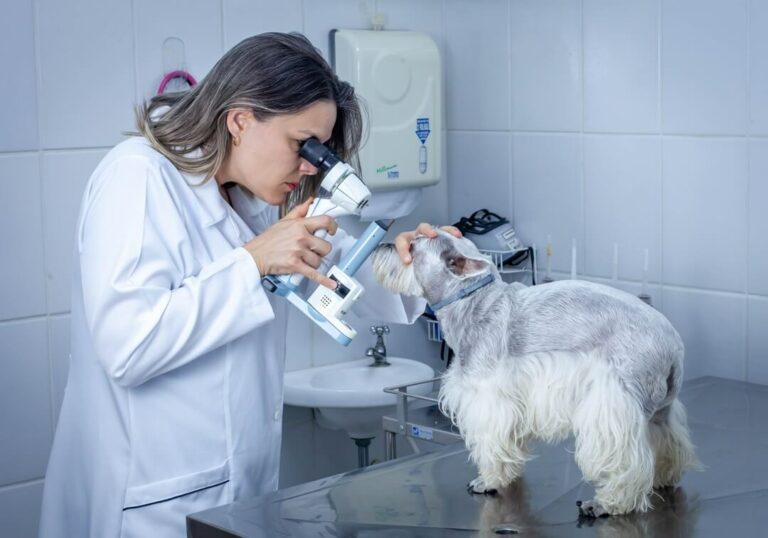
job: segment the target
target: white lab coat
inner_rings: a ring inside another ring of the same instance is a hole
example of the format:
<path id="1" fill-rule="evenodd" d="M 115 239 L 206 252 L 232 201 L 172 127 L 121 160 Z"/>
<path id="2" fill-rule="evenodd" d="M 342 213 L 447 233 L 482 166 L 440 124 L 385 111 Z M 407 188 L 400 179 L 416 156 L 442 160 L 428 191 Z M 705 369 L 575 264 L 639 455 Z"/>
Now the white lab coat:
<path id="1" fill-rule="evenodd" d="M 86 188 L 78 224 L 72 301 L 70 373 L 46 477 L 40 531 L 42 538 L 184 537 L 186 514 L 275 490 L 278 485 L 287 301 L 264 292 L 256 265 L 242 245 L 277 220 L 277 208 L 250 198 L 237 188 L 230 192 L 236 212 L 221 198 L 214 180 L 194 187 L 202 178 L 182 174 L 142 138 L 132 138 L 116 146 L 97 167 Z M 367 289 L 355 310 L 364 317 L 411 323 L 422 310 L 425 303 L 392 295 L 376 285 L 365 265 L 357 275 Z M 337 259 L 355 240 L 339 230 L 330 258 Z"/>

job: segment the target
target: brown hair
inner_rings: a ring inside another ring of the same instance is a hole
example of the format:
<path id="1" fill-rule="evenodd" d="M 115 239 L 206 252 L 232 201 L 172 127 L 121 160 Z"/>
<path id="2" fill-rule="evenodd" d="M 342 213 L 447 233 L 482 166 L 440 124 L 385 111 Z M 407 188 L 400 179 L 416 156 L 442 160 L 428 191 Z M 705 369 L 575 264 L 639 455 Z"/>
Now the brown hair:
<path id="1" fill-rule="evenodd" d="M 356 159 L 362 136 L 362 112 L 353 87 L 338 78 L 319 52 L 306 37 L 297 33 L 265 33 L 244 39 L 225 54 L 198 85 L 187 91 L 155 96 L 135 110 L 138 134 L 147 138 L 154 148 L 165 156 L 181 171 L 204 176 L 208 180 L 218 171 L 230 151 L 231 137 L 226 124 L 227 111 L 237 108 L 249 108 L 258 121 L 265 121 L 277 115 L 295 113 L 320 100 L 330 100 L 337 105 L 337 119 L 327 144 L 344 162 Z M 321 179 L 319 175 L 310 181 L 304 178 L 299 189 L 292 192 L 283 207 L 284 211 L 305 200 L 316 191 Z M 200 150 L 191 156 L 192 150 Z"/>

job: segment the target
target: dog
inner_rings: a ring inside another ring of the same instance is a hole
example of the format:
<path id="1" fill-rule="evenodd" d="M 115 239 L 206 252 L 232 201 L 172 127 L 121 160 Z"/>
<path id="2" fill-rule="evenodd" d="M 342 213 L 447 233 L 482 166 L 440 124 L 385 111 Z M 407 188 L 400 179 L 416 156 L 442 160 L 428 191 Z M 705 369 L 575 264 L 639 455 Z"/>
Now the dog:
<path id="1" fill-rule="evenodd" d="M 677 485 L 685 470 L 700 467 L 689 435 L 685 410 L 677 397 L 682 383 L 684 347 L 679 334 L 662 314 L 633 295 L 607 286 L 573 279 L 534 286 L 503 282 L 494 263 L 479 252 L 471 241 L 439 230 L 436 238 L 418 237 L 411 244 L 412 263 L 404 265 L 391 243 L 378 246 L 372 257 L 375 278 L 392 292 L 424 297 L 435 312 L 447 344 L 456 352 L 454 361 L 443 376 L 439 396 L 440 407 L 459 428 L 479 476 L 467 485 L 470 492 L 491 494 L 517 480 L 530 456 L 526 445 L 534 439 L 558 443 L 572 434 L 575 440 L 575 460 L 585 478 L 595 486 L 595 499 L 580 504 L 579 513 L 594 517 L 648 511 L 654 489 Z"/>

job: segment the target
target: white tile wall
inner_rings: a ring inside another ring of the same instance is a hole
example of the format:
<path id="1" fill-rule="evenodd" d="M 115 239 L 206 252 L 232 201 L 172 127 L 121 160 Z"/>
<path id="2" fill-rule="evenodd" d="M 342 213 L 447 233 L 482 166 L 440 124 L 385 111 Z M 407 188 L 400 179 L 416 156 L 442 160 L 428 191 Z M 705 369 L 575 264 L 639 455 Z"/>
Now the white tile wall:
<path id="1" fill-rule="evenodd" d="M 48 318 L 48 331 L 49 345 L 48 356 L 51 372 L 51 393 L 53 425 L 57 424 L 65 389 L 69 370 L 70 354 L 70 315 L 62 315 Z"/>
<path id="2" fill-rule="evenodd" d="M 314 324 L 303 314 L 293 307 L 288 310 L 288 325 L 294 335 L 302 335 L 299 337 L 294 337 L 286 339 L 286 371 L 293 371 L 308 368 L 312 366 L 313 355 L 312 350 L 306 344 L 307 339 L 312 335 L 312 328 Z"/>
<path id="3" fill-rule="evenodd" d="M 301 31 L 303 26 L 302 0 L 280 0 L 279 9 L 274 9 L 275 3 L 269 0 L 223 0 L 223 14 L 224 48 L 228 50 L 244 38 L 260 33 L 270 31 Z"/>
<path id="4" fill-rule="evenodd" d="M 747 21 L 746 0 L 665 0 L 662 4 L 662 93 L 663 131 L 669 133 L 741 134 L 745 131 L 747 124 Z"/>
<path id="5" fill-rule="evenodd" d="M 313 433 L 314 439 L 312 458 L 316 472 L 322 470 L 329 475 L 336 474 L 354 469 L 357 465 L 357 448 L 352 439 L 342 430 L 329 430 L 314 423 Z M 376 448 L 375 444 L 378 439 L 374 439 L 368 451 L 373 452 Z M 316 474 L 314 478 L 318 478 L 323 475 Z"/>
<path id="6" fill-rule="evenodd" d="M 309 419 L 299 423 L 289 424 L 284 421 L 281 451 L 281 460 L 279 482 L 279 488 L 289 487 L 308 481 L 307 477 L 315 477 L 316 473 L 312 451 L 314 444 L 314 423 L 310 412 Z M 285 406 L 286 416 L 291 409 L 304 409 Z"/>
<path id="7" fill-rule="evenodd" d="M 520 238 L 526 244 L 536 244 L 543 262 L 543 250 L 546 245 L 547 237 L 551 236 L 553 249 L 552 270 L 570 272 L 571 263 L 572 241 L 575 237 L 577 244 L 578 272 L 583 269 L 582 192 L 582 141 L 578 135 L 539 135 L 515 134 L 512 140 L 512 173 L 514 184 L 514 225 Z"/>
<path id="8" fill-rule="evenodd" d="M 37 14 L 36 27 L 38 36 L 40 85 L 38 89 L 41 145 L 45 148 L 86 148 L 112 145 L 121 138 L 121 131 L 133 129 L 133 107 L 135 100 L 135 82 L 131 3 L 118 0 L 74 0 L 70 2 L 60 2 L 56 0 L 41 0 L 36 2 Z"/>
<path id="9" fill-rule="evenodd" d="M 747 147 L 744 139 L 704 138 L 681 138 L 664 138 L 663 147 L 664 184 L 663 189 L 663 239 L 664 281 L 669 284 L 735 291 L 746 291 L 746 261 L 747 207 Z"/>
<path id="10" fill-rule="evenodd" d="M 601 280 L 637 294 L 642 246 L 650 245 L 651 279 L 662 281 L 650 287 L 654 302 L 677 326 L 687 344 L 687 378 L 705 374 L 768 383 L 768 346 L 763 335 L 768 311 L 768 245 L 766 199 L 768 112 L 768 4 L 762 0 L 536 0 L 440 0 L 216 1 L 189 6 L 173 0 L 157 2 L 21 0 L 0 8 L 0 68 L 14 76 L 0 79 L 0 248 L 13 259 L 0 270 L 0 338 L 13 359 L 0 362 L 1 399 L 0 426 L 18 431 L 0 450 L 0 527 L 18 537 L 35 535 L 41 484 L 24 482 L 41 476 L 50 443 L 51 417 L 57 416 L 67 371 L 69 286 L 72 232 L 82 186 L 103 151 L 121 139 L 121 131 L 133 127 L 133 104 L 154 89 L 163 38 L 182 37 L 191 70 L 205 73 L 220 54 L 246 36 L 269 30 L 301 30 L 326 54 L 331 28 L 369 28 L 373 14 L 381 13 L 386 28 L 427 31 L 441 47 L 446 81 L 446 181 L 425 190 L 417 212 L 395 223 L 391 235 L 425 221 L 443 225 L 487 200 L 506 200 L 497 211 L 510 215 L 521 237 L 542 251 L 548 234 L 554 239 L 554 270 L 570 273 L 571 238 L 578 238 L 579 273 L 590 279 L 612 275 L 613 242 L 620 243 L 620 281 Z M 287 415 L 282 484 L 295 483 L 355 467 L 356 450 L 344 433 L 319 430 L 305 410 Z M 369 344 L 368 320 L 353 320 L 361 335 L 344 350 L 305 320 L 296 319 L 294 327 L 309 338 L 289 340 L 289 369 L 360 357 Z M 389 345 L 392 355 L 419 356 L 439 368 L 436 346 L 425 341 L 423 326 L 393 328 Z M 383 440 L 376 440 L 372 453 L 378 458 Z M 458 178 L 473 175 L 472 188 Z"/>
<path id="11" fill-rule="evenodd" d="M 768 332 L 766 328 L 768 324 L 768 298 L 762 297 L 750 297 L 748 301 L 748 321 L 747 378 L 749 382 L 764 384 L 768 384 L 768 349 Z"/>
<path id="12" fill-rule="evenodd" d="M 0 250 L 3 254 L 4 263 L 0 264 L 0 320 L 43 314 L 46 310 L 41 189 L 38 154 L 34 153 L 12 155 L 0 155 Z"/>
<path id="13" fill-rule="evenodd" d="M 434 225 L 441 225 L 454 223 L 449 213 L 448 190 L 447 180 L 439 183 L 433 186 L 424 188 L 421 195 L 421 199 L 418 205 L 418 209 L 408 216 L 397 220 L 390 229 L 388 241 L 392 239 L 395 235 L 403 231 L 415 229 L 419 223 L 424 222 L 430 223 Z M 444 162 L 442 170 L 446 170 L 445 175 L 449 173 Z"/>
<path id="14" fill-rule="evenodd" d="M 172 70 L 181 69 L 188 71 L 198 81 L 204 77 L 223 53 L 222 22 L 221 2 L 217 1 L 197 2 L 189 2 L 182 0 L 133 0 L 136 53 L 137 94 L 140 100 L 146 99 L 156 94 L 163 77 Z M 170 38 L 180 40 L 183 45 L 183 58 L 175 52 L 164 52 L 164 42 Z M 178 17 L 183 12 L 185 17 Z"/>
<path id="15" fill-rule="evenodd" d="M 326 0 L 322 2 L 304 2 L 303 8 L 304 26 L 303 32 L 317 48 L 321 50 L 324 57 L 328 60 L 329 32 L 334 29 L 371 29 L 371 19 L 375 12 L 375 5 L 374 0 Z"/>
<path id="16" fill-rule="evenodd" d="M 532 2 L 525 0 L 510 0 L 511 40 L 510 50 L 511 62 L 511 89 L 512 125 L 514 130 L 579 131 L 582 126 L 582 69 L 581 26 L 581 3 L 568 0 L 543 0 Z M 504 69 L 503 65 L 495 65 L 491 69 Z"/>
<path id="17" fill-rule="evenodd" d="M 447 180 L 451 185 L 449 192 L 449 218 L 454 223 L 462 216 L 468 216 L 477 209 L 485 208 L 509 218 L 512 205 L 510 189 L 510 139 L 508 133 L 452 131 L 449 135 L 446 148 L 448 155 Z"/>
<path id="18" fill-rule="evenodd" d="M 0 485 L 11 484 L 36 478 L 41 478 L 44 474 L 52 438 L 50 388 L 48 361 L 47 325 L 44 319 L 13 321 L 0 324 L 0 347 L 3 351 L 3 358 L 0 362 L 0 431 L 2 435 L 2 448 L 0 452 Z"/>
<path id="19" fill-rule="evenodd" d="M 709 292 L 665 287 L 663 291 L 663 312 L 680 334 L 685 346 L 685 380 L 707 375 L 711 375 L 746 381 L 746 318 L 747 310 L 746 297 L 742 295 Z"/>
<path id="20" fill-rule="evenodd" d="M 60 313 L 70 310 L 72 267 L 74 256 L 76 225 L 81 201 L 85 186 L 90 176 L 100 160 L 106 154 L 106 150 L 45 152 L 43 156 L 42 170 L 43 182 L 43 208 L 44 214 L 48 311 L 52 313 Z"/>
<path id="21" fill-rule="evenodd" d="M 661 208 L 661 141 L 658 137 L 638 136 L 614 136 L 592 135 L 584 137 L 584 168 L 585 270 L 586 274 L 612 277 L 614 272 L 614 245 L 618 245 L 618 278 L 623 279 L 642 280 L 645 261 L 645 248 L 649 251 L 648 280 L 659 281 L 661 274 Z"/>
<path id="22" fill-rule="evenodd" d="M 658 311 L 664 312 L 663 295 L 663 289 L 661 285 L 652 283 L 648 283 L 644 290 L 642 282 L 629 281 L 610 278 L 603 278 L 584 275 L 580 277 L 581 279 L 606 285 L 613 287 L 634 295 L 638 295 L 645 293 L 650 296 L 651 305 L 655 307 Z"/>
<path id="23" fill-rule="evenodd" d="M 445 4 L 445 47 L 443 51 L 446 84 L 445 95 L 447 111 L 446 125 L 450 129 L 496 130 L 509 128 L 510 100 L 509 57 L 510 19 L 508 2 L 503 0 L 491 0 L 483 2 L 468 2 L 460 0 L 448 0 Z"/>
<path id="24" fill-rule="evenodd" d="M 385 29 L 394 30 L 407 30 L 428 33 L 437 44 L 441 52 L 445 50 L 443 38 L 444 12 L 444 0 L 421 0 L 417 3 L 410 0 L 376 0 L 376 11 L 383 16 Z"/>
<path id="25" fill-rule="evenodd" d="M 659 131 L 658 23 L 659 2 L 639 2 L 632 0 L 583 0 L 584 81 L 584 131 L 654 133 Z"/>
<path id="26" fill-rule="evenodd" d="M 750 13 L 749 18 L 749 79 L 750 83 L 749 92 L 750 114 L 749 119 L 750 123 L 749 129 L 752 134 L 768 134 L 768 31 L 768 4 L 763 0 L 749 0 Z"/>
<path id="27" fill-rule="evenodd" d="M 752 139 L 749 145 L 749 171 L 748 204 L 747 212 L 749 217 L 748 224 L 748 292 L 768 296 L 768 139 Z"/>
<path id="28" fill-rule="evenodd" d="M 379 320 L 360 319 L 351 311 L 345 318 L 346 322 L 357 331 L 357 335 L 347 347 L 343 348 L 317 326 L 313 324 L 311 328 L 312 340 L 312 366 L 321 366 L 347 360 L 353 360 L 365 358 L 365 350 L 376 342 L 369 329 L 371 325 L 378 325 L 383 323 Z"/>
<path id="29" fill-rule="evenodd" d="M 38 149 L 38 116 L 36 103 L 37 95 L 33 8 L 32 0 L 21 0 L 5 4 L 0 19 L 0 69 L 4 75 L 0 79 L 0 103 L 8 103 L 3 108 L 3 119 L 0 123 L 0 151 L 13 151 Z"/>
<path id="30" fill-rule="evenodd" d="M 39 514 L 42 501 L 43 481 L 38 481 L 33 483 L 16 486 L 5 489 L 0 489 L 0 526 L 3 530 L 3 536 L 18 538 L 37 538 Z"/>

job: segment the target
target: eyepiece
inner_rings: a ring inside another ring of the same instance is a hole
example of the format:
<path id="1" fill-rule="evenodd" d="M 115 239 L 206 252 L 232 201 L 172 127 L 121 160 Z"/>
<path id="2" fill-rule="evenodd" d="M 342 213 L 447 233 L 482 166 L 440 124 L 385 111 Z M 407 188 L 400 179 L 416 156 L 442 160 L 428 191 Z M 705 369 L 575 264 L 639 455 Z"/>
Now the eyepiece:
<path id="1" fill-rule="evenodd" d="M 298 154 L 314 166 L 327 171 L 337 164 L 340 160 L 329 148 L 321 143 L 316 138 L 312 137 L 304 141 L 301 146 Z"/>

